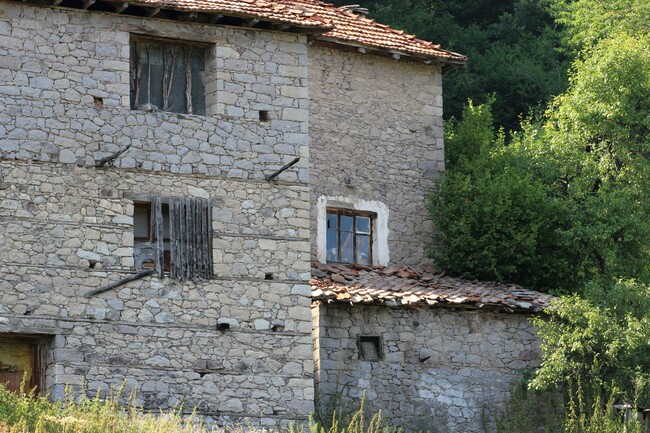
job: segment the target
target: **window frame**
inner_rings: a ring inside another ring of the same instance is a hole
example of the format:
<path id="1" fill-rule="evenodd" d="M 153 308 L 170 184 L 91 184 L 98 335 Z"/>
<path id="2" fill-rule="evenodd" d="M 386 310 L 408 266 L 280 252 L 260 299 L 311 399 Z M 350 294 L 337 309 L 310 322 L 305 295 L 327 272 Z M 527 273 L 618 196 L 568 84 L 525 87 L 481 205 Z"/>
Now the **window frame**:
<path id="1" fill-rule="evenodd" d="M 157 232 L 154 227 L 156 223 L 153 219 L 153 214 L 151 211 L 151 202 L 137 201 L 134 204 L 134 247 L 137 242 L 145 244 L 147 243 L 153 246 L 157 245 Z M 167 273 L 171 271 L 171 238 L 169 232 L 169 205 L 166 203 L 162 203 L 161 207 L 163 219 L 163 235 L 162 239 L 163 251 L 163 271 Z M 135 233 L 136 228 L 135 215 L 138 208 L 146 210 L 147 227 L 147 237 L 136 236 Z M 168 230 L 167 237 L 165 237 L 165 225 L 167 225 Z M 165 248 L 164 245 L 169 245 L 169 248 Z"/>
<path id="2" fill-rule="evenodd" d="M 383 345 L 384 347 L 383 337 L 380 335 L 373 335 L 361 334 L 357 336 L 357 340 L 358 358 L 360 361 L 371 362 L 376 362 L 380 361 L 384 359 L 384 352 Z M 375 357 L 371 356 L 372 354 L 366 352 L 364 343 L 369 343 L 373 348 Z"/>
<path id="3" fill-rule="evenodd" d="M 175 113 L 187 115 L 193 115 L 206 116 L 208 111 L 206 68 L 208 64 L 210 50 L 214 44 L 202 42 L 180 39 L 155 37 L 133 33 L 130 35 L 129 48 L 129 58 L 130 106 L 132 110 L 137 110 L 146 105 L 150 106 L 152 111 L 154 105 L 151 101 L 151 93 L 147 102 L 143 104 L 139 101 L 140 89 L 139 82 L 140 64 L 139 60 L 141 56 L 139 45 L 141 42 L 160 45 L 164 48 L 169 46 L 181 48 L 181 52 L 188 52 L 184 49 L 190 48 L 202 50 L 201 79 L 202 83 L 197 91 L 203 100 L 203 112 L 197 112 L 193 109 L 194 105 L 195 99 L 192 95 L 195 89 L 191 88 L 188 90 L 186 81 L 185 95 L 191 95 L 191 101 L 185 100 L 185 104 L 184 111 L 173 110 L 169 107 L 155 106 L 158 110 L 171 113 Z M 164 86 L 164 77 L 155 77 L 160 79 L 160 86 Z M 187 76 L 188 72 L 185 64 L 184 69 Z M 194 79 L 190 79 L 192 83 L 197 81 Z M 191 67 L 189 76 L 192 76 Z"/>
<path id="4" fill-rule="evenodd" d="M 328 233 L 331 229 L 327 226 L 330 215 L 337 215 L 337 256 L 339 260 L 329 260 L 329 246 L 326 239 L 326 248 L 327 252 L 326 257 L 327 263 L 357 264 L 358 265 L 372 266 L 374 261 L 373 255 L 375 222 L 377 214 L 367 211 L 360 211 L 341 208 L 327 208 L 325 216 L 326 218 L 326 232 Z M 341 216 L 353 217 L 353 228 L 352 232 L 353 240 L 352 256 L 354 261 L 342 261 L 341 222 Z M 368 263 L 362 263 L 357 260 L 357 253 L 358 237 L 367 235 L 368 239 Z M 369 218 L 369 228 L 368 233 L 357 233 L 357 218 Z"/>
<path id="5" fill-rule="evenodd" d="M 182 280 L 210 279 L 214 278 L 212 219 L 212 204 L 210 199 L 187 197 L 166 197 L 137 195 L 133 198 L 133 218 L 134 259 L 136 270 L 144 267 L 138 267 L 138 261 L 144 258 L 141 262 L 153 261 L 156 270 L 161 278 L 166 274 L 170 276 Z M 137 207 L 149 206 L 147 219 L 149 239 L 144 242 L 145 238 L 135 236 L 136 228 L 135 214 Z M 136 247 L 147 247 L 151 247 L 152 253 L 150 259 L 148 254 L 138 255 Z M 168 237 L 164 235 L 165 224 L 169 228 Z M 165 249 L 165 241 L 169 245 L 169 249 Z M 136 246 L 136 241 L 142 242 Z"/>
<path id="6" fill-rule="evenodd" d="M 46 354 L 50 341 L 49 336 L 45 335 L 2 333 L 0 335 L 0 345 L 7 346 L 22 346 L 30 351 L 30 360 L 31 376 L 29 380 L 26 384 L 26 393 L 35 388 L 35 395 L 41 396 L 45 395 L 45 377 L 47 365 L 46 360 Z M 10 386 L 10 391 L 15 392 L 19 391 Z"/>

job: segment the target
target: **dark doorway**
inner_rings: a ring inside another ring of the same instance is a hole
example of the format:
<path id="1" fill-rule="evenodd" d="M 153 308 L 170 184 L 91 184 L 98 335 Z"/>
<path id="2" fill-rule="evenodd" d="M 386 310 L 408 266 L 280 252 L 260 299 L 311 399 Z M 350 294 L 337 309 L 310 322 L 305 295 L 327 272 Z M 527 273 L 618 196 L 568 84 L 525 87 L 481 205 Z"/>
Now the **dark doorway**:
<path id="1" fill-rule="evenodd" d="M 42 393 L 44 389 L 45 352 L 46 340 L 40 336 L 36 336 L 4 334 L 0 334 L 0 383 L 6 386 L 10 391 L 18 393 L 34 390 L 37 395 Z"/>

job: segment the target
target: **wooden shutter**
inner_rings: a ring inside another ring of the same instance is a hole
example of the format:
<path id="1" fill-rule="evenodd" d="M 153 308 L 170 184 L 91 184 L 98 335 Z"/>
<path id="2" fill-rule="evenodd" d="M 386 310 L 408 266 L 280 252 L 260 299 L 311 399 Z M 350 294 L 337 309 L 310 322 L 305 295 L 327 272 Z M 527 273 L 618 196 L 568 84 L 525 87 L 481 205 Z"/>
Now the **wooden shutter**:
<path id="1" fill-rule="evenodd" d="M 212 278 L 213 274 L 212 267 L 212 246 L 211 201 L 207 199 L 171 197 L 169 205 L 169 211 L 171 250 L 171 276 L 182 280 L 202 278 L 207 279 Z"/>
<path id="2" fill-rule="evenodd" d="M 154 253 L 156 266 L 156 270 L 161 278 L 164 276 L 164 251 L 163 228 L 163 219 L 161 198 L 157 196 L 153 198 L 151 205 L 151 234 L 152 238 L 151 242 L 154 247 Z"/>

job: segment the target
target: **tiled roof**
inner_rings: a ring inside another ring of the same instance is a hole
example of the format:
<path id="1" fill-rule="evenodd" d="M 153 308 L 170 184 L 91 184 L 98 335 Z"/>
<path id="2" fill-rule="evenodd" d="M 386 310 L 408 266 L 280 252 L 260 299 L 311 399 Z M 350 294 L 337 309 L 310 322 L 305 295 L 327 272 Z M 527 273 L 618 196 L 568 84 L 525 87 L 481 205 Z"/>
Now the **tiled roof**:
<path id="1" fill-rule="evenodd" d="M 320 17 L 313 18 L 314 14 L 304 9 L 291 4 L 273 0 L 137 0 L 129 3 L 136 5 L 140 5 L 192 12 L 201 12 L 218 13 L 226 15 L 262 19 L 273 22 L 284 23 L 302 27 L 310 27 L 323 30 L 329 29 L 333 26 Z"/>
<path id="2" fill-rule="evenodd" d="M 519 286 L 486 282 L 465 280 L 407 267 L 391 267 L 330 264 L 324 264 L 313 262 L 312 267 L 312 299 L 330 302 L 340 302 L 354 304 L 383 305 L 395 307 L 455 306 L 475 309 L 488 308 L 511 312 L 524 312 L 537 313 L 549 306 L 554 296 L 524 289 Z"/>
<path id="3" fill-rule="evenodd" d="M 442 61 L 464 64 L 466 60 L 465 56 L 442 49 L 439 45 L 416 38 L 415 36 L 379 23 L 349 9 L 338 8 L 330 4 L 312 0 L 276 0 L 284 4 L 290 4 L 297 8 L 302 8 L 316 14 L 315 16 L 333 25 L 333 29 L 323 34 L 321 38 L 331 39 L 335 41 L 348 42 L 370 47 L 376 47 L 399 53 L 405 53 L 435 58 Z"/>
<path id="4" fill-rule="evenodd" d="M 349 9 L 338 8 L 331 4 L 312 0 L 135 0 L 129 4 L 191 12 L 212 13 L 238 17 L 256 19 L 314 29 L 318 34 L 317 39 L 336 43 L 348 44 L 362 48 L 383 50 L 393 54 L 408 55 L 460 65 L 465 63 L 467 57 L 442 49 L 439 45 L 419 39 L 404 32 L 379 23 Z M 119 0 L 108 0 L 114 2 Z"/>

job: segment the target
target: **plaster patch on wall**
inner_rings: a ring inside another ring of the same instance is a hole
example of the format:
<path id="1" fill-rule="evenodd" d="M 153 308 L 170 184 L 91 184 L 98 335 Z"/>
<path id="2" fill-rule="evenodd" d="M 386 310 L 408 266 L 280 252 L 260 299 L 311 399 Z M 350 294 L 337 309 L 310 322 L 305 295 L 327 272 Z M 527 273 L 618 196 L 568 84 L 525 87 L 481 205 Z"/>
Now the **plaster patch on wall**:
<path id="1" fill-rule="evenodd" d="M 365 200 L 353 197 L 337 196 L 327 196 L 323 195 L 318 198 L 317 205 L 317 233 L 316 237 L 317 247 L 317 260 L 322 263 L 326 263 L 327 259 L 326 237 L 327 227 L 327 217 L 326 219 L 327 208 L 350 209 L 366 212 L 372 212 L 377 216 L 373 221 L 373 231 L 372 235 L 373 239 L 372 249 L 373 265 L 388 266 L 390 259 L 388 243 L 388 236 L 389 230 L 388 226 L 389 210 L 387 205 L 381 202 L 372 200 Z"/>

